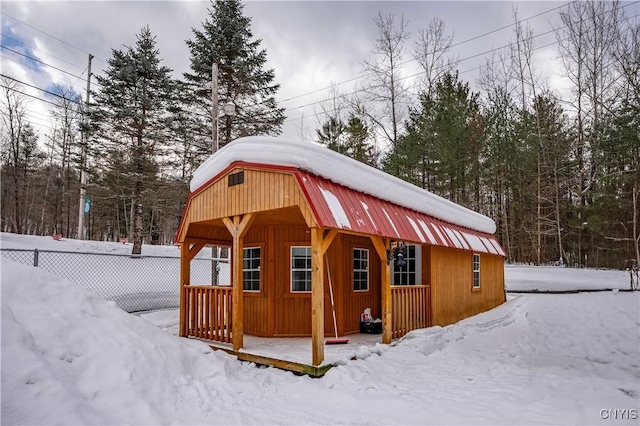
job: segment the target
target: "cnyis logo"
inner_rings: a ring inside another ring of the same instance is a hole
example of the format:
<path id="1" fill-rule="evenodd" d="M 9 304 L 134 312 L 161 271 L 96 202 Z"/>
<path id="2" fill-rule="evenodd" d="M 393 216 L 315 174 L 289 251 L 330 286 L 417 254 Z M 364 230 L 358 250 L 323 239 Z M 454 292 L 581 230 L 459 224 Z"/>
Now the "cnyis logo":
<path id="1" fill-rule="evenodd" d="M 600 412 L 600 417 L 605 420 L 634 420 L 638 419 L 638 409 L 601 409 Z"/>

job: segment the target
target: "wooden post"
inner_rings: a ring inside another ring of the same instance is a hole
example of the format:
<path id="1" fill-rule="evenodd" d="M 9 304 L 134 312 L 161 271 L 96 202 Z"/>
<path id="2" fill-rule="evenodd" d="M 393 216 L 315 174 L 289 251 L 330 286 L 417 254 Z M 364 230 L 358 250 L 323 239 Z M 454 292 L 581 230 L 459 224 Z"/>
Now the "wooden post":
<path id="1" fill-rule="evenodd" d="M 185 296 L 186 286 L 190 285 L 190 262 L 204 246 L 204 244 L 194 244 L 193 246 L 187 241 L 182 241 L 180 248 L 180 314 L 179 335 L 184 338 L 187 334 L 187 319 L 189 310 L 187 304 L 187 300 Z"/>
<path id="2" fill-rule="evenodd" d="M 314 226 L 311 231 L 312 269 L 312 364 L 316 366 L 320 365 L 324 360 L 324 282 L 323 241 L 323 229 Z"/>
<path id="3" fill-rule="evenodd" d="M 183 241 L 180 247 L 180 309 L 179 332 L 179 336 L 185 337 L 187 333 L 186 327 L 187 321 L 187 302 L 185 292 L 185 288 L 190 282 L 190 270 L 189 247 L 189 242 Z"/>
<path id="4" fill-rule="evenodd" d="M 239 351 L 243 346 L 243 282 L 242 278 L 243 268 L 243 238 L 251 223 L 256 215 L 252 213 L 247 213 L 242 218 L 237 215 L 233 217 L 233 221 L 229 218 L 223 218 L 223 222 L 233 237 L 232 258 L 232 284 L 233 288 L 232 293 L 232 342 L 234 351 Z"/>
<path id="5" fill-rule="evenodd" d="M 392 330 L 391 301 L 391 292 L 390 267 L 387 256 L 387 251 L 390 247 L 390 242 L 389 238 L 381 239 L 383 238 L 371 236 L 371 239 L 381 261 L 381 282 L 382 310 L 382 322 L 383 328 L 382 343 L 388 344 L 391 343 L 392 337 Z"/>

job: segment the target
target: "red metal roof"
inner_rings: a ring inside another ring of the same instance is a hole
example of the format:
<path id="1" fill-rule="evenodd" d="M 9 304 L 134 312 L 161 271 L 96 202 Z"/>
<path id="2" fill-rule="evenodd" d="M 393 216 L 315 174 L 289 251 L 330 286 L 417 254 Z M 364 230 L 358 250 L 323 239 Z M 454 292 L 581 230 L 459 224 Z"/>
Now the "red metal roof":
<path id="1" fill-rule="evenodd" d="M 493 235 L 466 228 L 440 220 L 428 215 L 355 190 L 297 168 L 245 162 L 234 162 L 190 194 L 184 211 L 187 212 L 192 198 L 233 168 L 240 166 L 269 170 L 277 170 L 294 174 L 319 225 L 326 228 L 334 228 L 410 242 L 421 243 L 506 256 L 504 250 Z M 175 237 L 178 239 L 186 216 L 184 213 Z"/>
<path id="2" fill-rule="evenodd" d="M 299 169 L 295 174 L 320 227 L 334 228 L 367 234 L 414 242 L 506 256 L 504 251 L 494 236 L 448 223 L 427 215 L 343 186 Z"/>

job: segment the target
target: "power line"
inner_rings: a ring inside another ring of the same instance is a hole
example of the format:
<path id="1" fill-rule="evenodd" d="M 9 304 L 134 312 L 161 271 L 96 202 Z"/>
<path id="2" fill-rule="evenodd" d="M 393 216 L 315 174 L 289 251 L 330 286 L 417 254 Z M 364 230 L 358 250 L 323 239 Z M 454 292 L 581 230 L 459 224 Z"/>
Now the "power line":
<path id="1" fill-rule="evenodd" d="M 72 66 L 79 69 L 82 69 L 82 67 L 74 64 L 56 56 L 45 52 L 43 52 L 39 49 L 24 42 L 16 38 L 10 36 L 6 34 L 2 33 L 1 35 L 3 38 L 7 38 L 27 47 L 33 51 L 37 51 L 44 55 L 51 57 Z"/>
<path id="2" fill-rule="evenodd" d="M 18 22 L 43 34 L 53 39 L 66 45 L 82 52 L 88 55 L 91 53 L 84 50 L 63 40 L 56 37 L 50 34 L 16 18 L 4 12 L 0 12 L 3 15 Z M 97 58 L 101 60 L 103 59 Z M 107 62 L 103 60 L 103 62 Z"/>
<path id="3" fill-rule="evenodd" d="M 82 107 L 82 102 L 79 102 L 55 93 L 50 91 L 22 81 L 16 79 L 7 75 L 0 73 L 0 76 L 14 81 L 21 84 L 41 91 L 45 93 L 62 99 L 76 104 Z M 45 101 L 53 105 L 60 106 L 51 102 Z M 35 98 L 41 100 L 43 99 L 37 98 Z M 5 87 L 7 86 L 2 86 Z"/>
<path id="4" fill-rule="evenodd" d="M 26 64 L 19 61 L 14 58 L 4 55 L 6 54 L 0 54 L 3 59 L 11 61 L 23 67 L 25 67 L 33 70 L 37 72 L 40 70 L 34 65 L 32 64 Z M 77 79 L 73 84 L 68 78 L 67 79 L 65 75 L 61 76 L 61 80 L 66 84 L 70 86 L 75 86 L 81 88 L 84 92 L 85 88 L 77 82 L 81 79 Z"/>
<path id="5" fill-rule="evenodd" d="M 302 105 L 285 109 L 286 112 L 304 108 L 326 102 L 342 98 L 364 91 L 364 89 L 357 89 L 352 91 L 328 98 Z M 514 46 L 516 42 L 510 42 L 510 43 L 481 53 L 475 54 L 457 61 L 458 64 L 481 56 Z M 524 41 L 529 41 L 567 27 L 566 24 L 565 26 L 554 29 L 538 34 L 534 35 L 523 40 Z M 481 65 L 475 68 L 474 68 L 460 72 L 461 74 L 475 70 L 480 69 L 485 66 L 495 64 L 496 60 L 490 64 Z M 421 75 L 423 71 L 400 78 L 398 80 L 403 80 Z M 534 51 L 559 43 L 559 40 L 546 45 L 537 47 L 531 50 Z M 637 1 L 621 7 L 621 9 L 640 3 L 640 1 Z M 370 87 L 366 89 L 374 89 L 383 87 L 383 85 L 376 86 Z M 298 120 L 298 118 L 286 120 L 283 122 L 285 123 Z M 317 116 L 326 112 L 320 112 L 315 114 L 311 114 L 311 116 Z M 640 14 L 632 16 L 627 19 L 632 19 L 640 15 Z M 331 112 L 335 112 L 338 110 L 336 109 L 328 111 Z M 612 12 L 608 11 L 600 15 Z M 568 38 L 563 40 L 564 41 L 568 40 Z M 299 96 L 299 97 L 304 96 L 304 94 Z M 327 88 L 333 87 L 332 85 Z"/>
<path id="6" fill-rule="evenodd" d="M 3 45 L 0 46 L 0 47 L 9 51 L 13 53 L 24 57 L 28 59 L 54 69 L 78 79 L 82 79 L 82 76 L 78 76 L 62 69 L 54 66 L 38 59 L 25 54 L 10 48 Z"/>
<path id="7" fill-rule="evenodd" d="M 327 101 L 331 101 L 357 93 L 363 90 L 359 89 L 354 91 L 327 99 L 301 106 L 300 108 L 317 104 Z M 493 61 L 493 62 L 482 65 L 459 72 L 461 74 L 467 73 L 473 71 L 478 70 L 486 66 L 493 65 L 499 61 Z M 335 108 L 327 111 L 322 111 L 309 115 L 309 117 L 318 117 L 324 114 L 327 114 L 339 111 L 339 108 Z M 559 43 L 559 40 L 531 49 L 531 51 L 539 50 Z M 422 72 L 400 78 L 399 80 L 415 77 L 421 74 Z M 283 123 L 287 123 L 297 121 L 300 119 L 298 118 L 285 120 Z M 640 14 L 638 14 L 627 18 L 632 19 L 638 17 Z M 560 41 L 567 41 L 571 37 L 568 37 Z M 371 88 L 378 88 L 384 86 L 375 86 Z M 504 46 L 497 50 L 504 48 Z M 471 57 L 464 60 L 470 59 Z M 474 55 L 474 57 L 479 55 Z"/>
<path id="8" fill-rule="evenodd" d="M 521 23 L 529 20 L 543 15 L 562 8 L 567 7 L 578 0 L 574 0 L 567 3 L 545 11 L 541 12 L 537 14 L 520 20 L 491 31 L 485 33 L 478 36 L 473 37 L 462 42 L 456 43 L 450 46 L 450 48 L 459 46 L 464 43 L 472 41 L 477 39 L 497 32 L 514 26 Z"/>
<path id="9" fill-rule="evenodd" d="M 493 30 L 484 33 L 459 42 L 453 44 L 448 48 L 453 48 L 497 32 L 514 26 L 521 23 L 570 5 L 578 0 L 574 0 L 567 3 L 526 18 L 524 18 L 515 22 Z M 318 92 L 330 89 L 333 87 L 337 86 L 370 76 L 373 73 L 367 73 L 361 76 L 351 78 L 331 85 L 323 88 L 318 89 L 298 95 L 279 101 L 279 103 L 283 103 L 302 97 L 317 93 Z M 398 66 L 403 66 L 418 59 L 413 58 L 406 61 L 399 63 Z M 298 106 L 293 108 L 299 108 Z"/>

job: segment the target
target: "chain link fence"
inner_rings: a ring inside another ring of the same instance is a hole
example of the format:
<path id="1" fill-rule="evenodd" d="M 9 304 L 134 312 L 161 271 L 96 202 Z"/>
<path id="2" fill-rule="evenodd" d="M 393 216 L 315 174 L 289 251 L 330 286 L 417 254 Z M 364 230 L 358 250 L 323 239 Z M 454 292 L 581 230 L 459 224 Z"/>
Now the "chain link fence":
<path id="1" fill-rule="evenodd" d="M 120 308 L 128 312 L 136 312 L 179 308 L 180 257 L 158 256 L 136 256 L 116 254 L 14 249 L 1 248 L 0 253 L 2 257 L 24 264 L 42 268 L 57 276 L 67 279 L 88 289 L 107 300 L 115 301 Z M 191 261 L 191 282 L 195 285 L 231 285 L 230 275 L 229 260 L 224 258 L 220 259 L 197 257 Z"/>
<path id="2" fill-rule="evenodd" d="M 180 257 L 158 256 L 135 256 L 120 254 L 13 249 L 1 248 L 2 257 L 24 264 L 42 268 L 60 277 L 65 278 L 86 288 L 106 299 L 114 301 L 126 312 L 135 312 L 179 308 L 179 285 Z M 612 290 L 638 290 L 640 282 L 637 269 L 624 271 L 583 269 L 524 265 L 505 265 L 505 286 L 508 293 L 555 293 Z M 191 284 L 196 285 L 231 285 L 229 260 L 225 258 L 196 257 L 191 262 Z"/>

